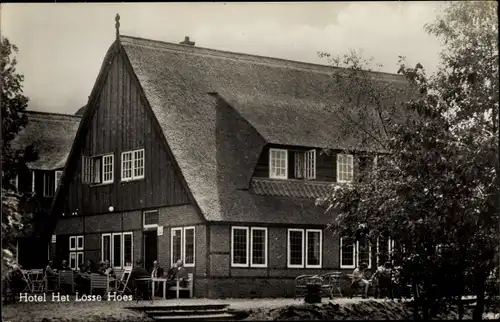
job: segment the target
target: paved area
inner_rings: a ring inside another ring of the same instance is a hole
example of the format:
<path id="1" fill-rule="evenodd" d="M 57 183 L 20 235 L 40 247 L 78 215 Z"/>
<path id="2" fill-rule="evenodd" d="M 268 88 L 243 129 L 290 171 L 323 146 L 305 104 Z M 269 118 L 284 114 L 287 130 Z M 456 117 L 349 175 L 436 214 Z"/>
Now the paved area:
<path id="1" fill-rule="evenodd" d="M 146 305 L 151 306 L 200 305 L 221 304 L 229 304 L 231 309 L 239 309 L 244 310 L 262 308 L 274 308 L 292 305 L 300 305 L 304 303 L 303 298 L 294 299 L 290 298 L 270 298 L 248 299 L 231 298 L 229 299 L 214 299 L 193 298 L 189 299 L 169 299 L 165 300 L 161 299 L 156 300 L 152 303 L 149 301 L 140 301 L 129 306 L 136 306 L 134 305 L 142 306 Z M 351 299 L 347 298 L 334 298 L 333 302 L 338 304 L 357 303 L 365 301 L 387 301 L 387 300 L 368 298 L 370 299 L 355 298 Z M 331 302 L 328 298 L 323 298 L 322 302 L 325 303 Z"/>

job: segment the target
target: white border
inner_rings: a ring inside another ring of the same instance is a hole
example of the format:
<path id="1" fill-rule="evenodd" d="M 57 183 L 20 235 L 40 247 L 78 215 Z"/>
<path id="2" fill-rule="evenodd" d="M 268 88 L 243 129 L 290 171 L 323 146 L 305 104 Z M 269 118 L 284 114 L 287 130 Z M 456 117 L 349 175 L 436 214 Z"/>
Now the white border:
<path id="1" fill-rule="evenodd" d="M 250 267 L 260 268 L 264 268 L 267 267 L 268 261 L 268 229 L 265 227 L 251 227 L 250 230 L 250 251 L 249 255 L 250 259 Z M 253 232 L 257 230 L 264 231 L 264 263 L 262 264 L 254 264 L 253 261 Z"/>
<path id="2" fill-rule="evenodd" d="M 189 226 L 183 228 L 182 239 L 182 246 L 183 244 L 182 251 L 182 259 L 185 267 L 195 267 L 196 259 L 196 255 L 195 257 L 196 251 L 196 233 L 195 226 Z M 193 263 L 187 263 L 185 259 L 186 251 L 186 230 L 193 230 Z"/>
<path id="3" fill-rule="evenodd" d="M 306 229 L 305 234 L 305 267 L 308 268 L 321 268 L 322 266 L 322 256 L 323 248 L 322 250 L 323 242 L 323 237 L 322 230 L 320 229 Z M 319 232 L 319 243 L 320 241 L 319 248 L 319 264 L 317 265 L 308 265 L 308 244 L 308 232 L 315 233 Z"/>
<path id="4" fill-rule="evenodd" d="M 305 235 L 305 230 L 303 229 L 289 228 L 287 231 L 287 268 L 304 268 L 304 262 L 305 258 L 304 249 L 305 243 L 304 239 Z M 302 255 L 301 264 L 291 264 L 291 253 L 290 240 L 290 236 L 291 232 L 301 232 L 302 236 Z"/>
<path id="5" fill-rule="evenodd" d="M 173 227 L 175 228 L 171 228 L 170 239 L 170 248 L 171 266 L 173 266 L 176 262 L 177 260 L 182 259 L 183 251 L 183 231 L 182 227 Z M 173 256 L 173 241 L 174 231 L 180 231 L 181 235 L 181 242 L 180 240 L 181 246 L 181 250 L 180 257 L 182 258 L 174 259 Z"/>
<path id="6" fill-rule="evenodd" d="M 288 179 L 288 150 L 284 149 L 282 149 L 270 148 L 269 151 L 269 178 L 274 179 Z M 285 152 L 285 177 L 273 175 L 272 172 L 272 161 L 271 163 L 272 157 L 272 153 L 273 151 L 280 152 Z"/>
<path id="7" fill-rule="evenodd" d="M 337 162 L 336 169 L 336 178 L 338 183 L 347 183 L 352 182 L 352 179 L 354 179 L 354 164 L 353 155 L 351 154 L 346 154 L 339 153 L 336 157 L 336 164 Z M 339 164 L 340 166 L 339 160 L 339 156 L 343 156 L 347 157 L 348 162 L 352 163 L 351 164 L 352 173 L 351 176 L 351 180 L 340 180 L 339 177 Z"/>
<path id="8" fill-rule="evenodd" d="M 249 265 L 249 229 L 248 227 L 238 226 L 232 226 L 231 229 L 231 267 L 248 267 Z M 245 230 L 246 232 L 246 259 L 245 263 L 234 263 L 234 230 Z"/>
<path id="9" fill-rule="evenodd" d="M 355 268 L 356 264 L 356 248 L 354 243 L 352 244 L 353 248 L 353 255 L 352 260 L 353 264 L 351 265 L 343 265 L 342 254 L 343 242 L 343 238 L 340 238 L 340 249 L 339 247 L 340 252 L 340 256 L 339 260 L 340 264 L 340 268 L 344 268 L 351 269 Z"/>

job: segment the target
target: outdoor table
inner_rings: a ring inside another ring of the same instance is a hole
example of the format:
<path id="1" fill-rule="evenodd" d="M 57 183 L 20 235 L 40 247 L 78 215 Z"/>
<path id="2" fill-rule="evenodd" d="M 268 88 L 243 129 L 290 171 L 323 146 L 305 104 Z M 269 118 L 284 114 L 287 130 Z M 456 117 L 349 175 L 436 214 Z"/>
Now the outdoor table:
<path id="1" fill-rule="evenodd" d="M 165 278 L 138 278 L 135 280 L 140 281 L 150 281 L 152 285 L 152 301 L 154 301 L 155 291 L 155 283 L 158 282 L 163 283 L 163 299 L 166 299 L 166 285 L 167 279 Z"/>

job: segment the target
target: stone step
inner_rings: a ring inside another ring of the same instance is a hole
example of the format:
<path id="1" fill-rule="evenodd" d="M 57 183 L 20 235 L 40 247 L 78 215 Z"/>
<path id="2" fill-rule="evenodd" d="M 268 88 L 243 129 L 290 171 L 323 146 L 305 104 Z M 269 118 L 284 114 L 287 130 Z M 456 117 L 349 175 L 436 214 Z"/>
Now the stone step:
<path id="1" fill-rule="evenodd" d="M 231 320 L 235 320 L 235 316 L 232 314 L 227 313 L 221 313 L 223 314 L 218 314 L 196 315 L 187 315 L 165 316 L 157 316 L 151 317 L 156 321 L 216 321 Z"/>
<path id="2" fill-rule="evenodd" d="M 200 304 L 198 305 L 194 304 L 178 305 L 156 305 L 152 304 L 150 305 L 138 305 L 126 307 L 128 309 L 143 311 L 153 310 L 156 311 L 162 310 L 167 311 L 194 311 L 213 310 L 217 310 L 217 309 L 221 310 L 229 307 L 229 304 Z"/>
<path id="3" fill-rule="evenodd" d="M 197 315 L 207 315 L 220 314 L 227 313 L 227 309 L 221 309 L 199 310 L 159 310 L 151 308 L 149 309 L 151 310 L 147 310 L 144 312 L 148 315 L 153 316 L 164 316 Z"/>

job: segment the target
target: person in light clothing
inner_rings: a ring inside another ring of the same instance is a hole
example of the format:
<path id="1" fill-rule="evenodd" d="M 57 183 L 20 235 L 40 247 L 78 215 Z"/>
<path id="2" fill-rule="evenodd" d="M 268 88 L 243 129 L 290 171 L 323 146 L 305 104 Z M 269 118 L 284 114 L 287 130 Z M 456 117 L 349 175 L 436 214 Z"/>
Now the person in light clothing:
<path id="1" fill-rule="evenodd" d="M 363 298 L 367 298 L 368 296 L 368 291 L 370 283 L 364 276 L 364 272 L 366 268 L 366 264 L 362 263 L 359 267 L 354 270 L 352 276 L 352 286 L 359 286 L 364 287 L 364 293 Z"/>

